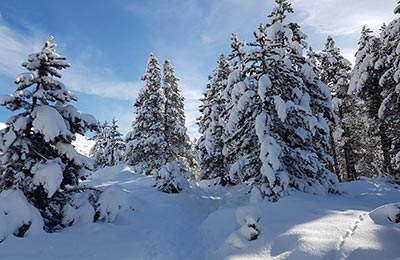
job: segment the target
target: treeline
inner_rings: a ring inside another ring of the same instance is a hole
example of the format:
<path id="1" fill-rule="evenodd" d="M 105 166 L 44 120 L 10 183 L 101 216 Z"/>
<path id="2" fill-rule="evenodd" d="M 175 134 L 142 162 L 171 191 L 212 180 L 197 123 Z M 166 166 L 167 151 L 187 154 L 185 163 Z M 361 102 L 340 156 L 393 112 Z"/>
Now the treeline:
<path id="1" fill-rule="evenodd" d="M 236 35 L 232 35 L 231 52 L 227 57 L 221 54 L 216 68 L 210 76 L 200 109 L 199 130 L 202 135 L 198 144 L 202 179 L 216 179 L 221 185 L 243 183 L 257 186 L 267 198 L 275 200 L 286 194 L 292 189 L 313 192 L 320 190 L 335 191 L 336 180 L 347 181 L 355 180 L 362 176 L 376 176 L 384 174 L 398 177 L 400 166 L 400 129 L 399 98 L 400 88 L 399 51 L 400 19 L 395 20 L 381 28 L 379 37 L 373 36 L 371 30 L 366 27 L 362 30 L 354 68 L 341 54 L 332 37 L 328 37 L 323 50 L 316 53 L 306 42 L 307 36 L 296 22 L 287 22 L 286 16 L 294 11 L 286 0 L 275 0 L 277 5 L 268 17 L 266 23 L 261 24 L 250 42 L 240 41 Z M 394 13 L 400 13 L 398 6 Z"/>

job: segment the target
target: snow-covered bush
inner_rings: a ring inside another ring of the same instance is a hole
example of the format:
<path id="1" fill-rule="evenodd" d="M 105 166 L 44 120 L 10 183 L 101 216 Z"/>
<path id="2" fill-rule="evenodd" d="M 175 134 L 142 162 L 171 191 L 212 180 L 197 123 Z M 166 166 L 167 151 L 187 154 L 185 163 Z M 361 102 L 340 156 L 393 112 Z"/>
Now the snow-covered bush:
<path id="1" fill-rule="evenodd" d="M 257 239 L 260 233 L 260 229 L 258 223 L 260 219 L 260 214 L 255 206 L 251 205 L 252 206 L 244 206 L 236 209 L 236 220 L 240 227 L 239 229 L 235 231 L 227 237 L 226 243 L 227 243 L 237 248 L 244 248 L 246 244 L 246 241 L 251 241 Z"/>
<path id="2" fill-rule="evenodd" d="M 95 221 L 99 220 L 105 222 L 113 222 L 117 216 L 120 211 L 124 210 L 129 208 L 128 198 L 127 196 L 127 192 L 123 190 L 119 185 L 113 185 L 108 187 L 100 194 L 98 199 L 96 203 L 95 202 L 96 212 L 94 218 Z"/>
<path id="3" fill-rule="evenodd" d="M 179 161 L 168 163 L 157 170 L 153 170 L 154 182 L 154 186 L 161 191 L 168 193 L 179 193 L 183 188 L 185 182 L 187 182 L 186 178 L 188 174 L 185 170 L 185 165 Z"/>

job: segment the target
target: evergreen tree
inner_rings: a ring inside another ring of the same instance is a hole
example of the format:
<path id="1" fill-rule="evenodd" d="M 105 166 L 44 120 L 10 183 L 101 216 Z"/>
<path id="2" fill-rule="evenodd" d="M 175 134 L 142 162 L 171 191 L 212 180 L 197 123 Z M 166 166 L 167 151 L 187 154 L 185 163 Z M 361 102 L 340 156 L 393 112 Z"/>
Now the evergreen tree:
<path id="1" fill-rule="evenodd" d="M 94 165 L 95 169 L 97 169 L 105 166 L 107 162 L 107 154 L 105 153 L 105 149 L 107 145 L 107 133 L 109 129 L 109 126 L 107 121 L 105 121 L 104 124 L 99 127 L 99 130 L 97 134 L 91 138 L 95 141 L 95 142 L 94 146 L 90 149 L 89 156 L 94 159 Z"/>
<path id="2" fill-rule="evenodd" d="M 253 176 L 259 172 L 261 163 L 258 156 L 259 150 L 259 146 L 254 126 L 255 124 L 255 118 L 260 109 L 261 105 L 258 98 L 256 89 L 257 83 L 253 78 L 248 77 L 250 71 L 254 68 L 254 64 L 247 67 L 250 62 L 249 55 L 244 49 L 246 45 L 244 41 L 239 41 L 236 35 L 232 34 L 231 53 L 229 57 L 232 67 L 228 79 L 227 86 L 224 92 L 224 96 L 227 104 L 223 116 L 225 122 L 225 140 L 223 152 L 227 159 L 230 181 L 234 183 L 242 182 L 246 182 Z"/>
<path id="3" fill-rule="evenodd" d="M 125 143 L 122 138 L 122 134 L 118 130 L 117 121 L 114 116 L 111 127 L 106 121 L 103 125 L 100 132 L 94 137 L 96 141 L 90 152 L 91 156 L 95 161 L 95 168 L 102 168 L 108 166 L 113 166 L 118 164 L 123 161 L 123 153 L 125 149 Z"/>
<path id="4" fill-rule="evenodd" d="M 134 104 L 135 112 L 136 117 L 132 125 L 133 130 L 127 134 L 126 141 L 127 143 L 125 155 L 125 160 L 127 164 L 132 165 L 137 172 L 149 175 L 153 170 L 157 169 L 166 162 L 165 151 L 167 145 L 165 140 L 164 131 L 165 124 L 164 107 L 165 100 L 161 85 L 161 71 L 159 63 L 154 55 L 151 53 L 147 65 L 146 72 L 142 78 L 146 83 L 144 87 L 140 92 Z"/>
<path id="5" fill-rule="evenodd" d="M 214 70 L 213 74 L 209 76 L 209 83 L 203 99 L 201 99 L 202 103 L 199 110 L 204 114 L 198 119 L 199 131 L 202 135 L 199 140 L 198 144 L 201 169 L 201 174 L 203 179 L 213 179 L 219 177 L 220 184 L 225 185 L 227 181 L 227 167 L 225 157 L 223 153 L 224 125 L 222 114 L 226 108 L 226 101 L 223 96 L 224 91 L 226 88 L 229 71 L 229 63 L 223 54 L 221 54 L 219 59 L 217 68 Z"/>
<path id="6" fill-rule="evenodd" d="M 400 28 L 400 18 L 394 20 L 382 29 L 381 38 L 382 45 L 381 56 L 377 63 L 378 65 L 383 64 L 384 70 L 379 80 L 379 83 L 382 89 L 381 95 L 383 99 L 378 112 L 378 116 L 385 127 L 385 134 L 388 139 L 388 152 L 387 164 L 390 160 L 390 165 L 388 169 L 389 174 L 400 176 L 400 44 L 399 40 Z M 396 14 L 400 14 L 400 9 L 398 5 L 395 9 Z"/>
<path id="7" fill-rule="evenodd" d="M 368 130 L 368 117 L 365 112 L 364 104 L 356 97 L 348 94 L 349 83 L 351 75 L 351 63 L 340 54 L 340 49 L 336 47 L 333 39 L 329 36 L 325 44 L 325 47 L 319 55 L 319 68 L 321 80 L 329 87 L 333 96 L 332 104 L 335 114 L 336 124 L 331 123 L 331 132 L 330 139 L 332 145 L 331 149 L 335 160 L 335 170 L 338 177 L 343 181 L 349 181 L 357 179 L 360 174 L 356 169 L 361 167 L 363 175 L 371 175 L 373 171 L 373 159 L 368 163 L 360 165 L 359 163 L 363 157 L 367 157 L 370 152 L 370 140 Z"/>
<path id="8" fill-rule="evenodd" d="M 184 106 L 184 98 L 181 94 L 178 82 L 179 80 L 175 75 L 174 69 L 170 62 L 166 60 L 163 67 L 164 71 L 163 90 L 164 90 L 165 102 L 164 120 L 165 124 L 165 137 L 167 146 L 165 151 L 167 162 L 180 161 L 187 163 L 186 159 L 190 144 L 189 143 L 190 140 L 186 132 Z"/>
<path id="9" fill-rule="evenodd" d="M 63 226 L 64 210 L 72 200 L 74 191 L 78 186 L 79 178 L 83 175 L 84 169 L 92 169 L 92 163 L 88 158 L 76 152 L 71 142 L 75 139 L 75 134 L 84 134 L 87 130 L 96 129 L 97 122 L 92 116 L 81 113 L 73 106 L 69 102 L 77 100 L 76 96 L 67 90 L 63 83 L 55 79 L 61 77 L 59 71 L 71 66 L 66 62 L 66 58 L 56 53 L 56 44 L 52 42 L 53 36 L 49 38 L 40 52 L 29 55 L 28 61 L 22 64 L 29 72 L 22 73 L 16 79 L 17 88 L 15 92 L 2 98 L 0 104 L 18 113 L 8 119 L 6 128 L 0 131 L 0 138 L 1 162 L 3 170 L 0 180 L 1 191 L 14 189 L 21 190 L 31 204 L 38 208 L 44 220 L 46 231 L 53 231 Z M 17 235 L 22 237 L 32 222 L 20 227 Z"/>
<path id="10" fill-rule="evenodd" d="M 357 96 L 365 103 L 368 116 L 368 120 L 371 124 L 368 133 L 372 144 L 379 142 L 374 151 L 368 153 L 375 158 L 380 158 L 382 153 L 383 163 L 382 167 L 384 172 L 391 172 L 391 160 L 389 151 L 391 146 L 389 136 L 387 132 L 388 128 L 387 123 L 379 117 L 379 109 L 381 106 L 383 99 L 382 94 L 382 88 L 379 83 L 381 77 L 385 68 L 381 58 L 382 41 L 378 38 L 371 35 L 372 32 L 369 28 L 363 27 L 359 43 L 358 42 L 359 47 L 356 53 L 356 61 L 352 73 L 348 93 Z M 380 165 L 375 166 L 380 168 Z"/>
<path id="11" fill-rule="evenodd" d="M 286 0 L 276 0 L 278 5 L 268 17 L 268 23 L 260 25 L 259 30 L 255 35 L 256 41 L 248 45 L 255 49 L 251 50 L 243 62 L 245 66 L 243 72 L 234 78 L 237 83 L 232 91 L 232 100 L 238 97 L 231 111 L 227 128 L 232 135 L 228 138 L 236 139 L 237 155 L 237 160 L 231 167 L 231 172 L 235 172 L 247 183 L 260 186 L 263 194 L 271 200 L 276 200 L 288 193 L 291 188 L 307 192 L 328 191 L 334 191 L 337 178 L 325 167 L 331 158 L 324 152 L 329 144 L 329 130 L 327 120 L 333 117 L 332 111 L 330 106 L 331 98 L 329 90 L 318 78 L 313 66 L 303 55 L 303 51 L 307 47 L 306 36 L 296 23 L 285 23 L 286 14 L 294 11 Z"/>
<path id="12" fill-rule="evenodd" d="M 111 166 L 119 164 L 123 162 L 123 153 L 125 149 L 125 144 L 123 140 L 122 135 L 118 130 L 119 126 L 117 124 L 118 121 L 114 117 L 112 121 L 112 124 L 109 128 L 106 139 L 107 139 L 107 144 L 105 150 L 105 152 L 108 156 L 107 166 Z"/>
<path id="13" fill-rule="evenodd" d="M 183 189 L 181 184 L 184 178 L 188 167 L 193 166 L 189 156 L 190 144 L 190 140 L 186 133 L 184 107 L 184 98 L 180 93 L 180 89 L 178 83 L 178 79 L 175 75 L 174 69 L 168 60 L 166 60 L 163 67 L 164 68 L 163 89 L 165 98 L 164 117 L 164 133 L 166 146 L 164 151 L 166 159 L 166 165 L 163 165 L 160 169 L 153 171 L 156 188 L 164 192 L 171 193 L 178 193 Z"/>

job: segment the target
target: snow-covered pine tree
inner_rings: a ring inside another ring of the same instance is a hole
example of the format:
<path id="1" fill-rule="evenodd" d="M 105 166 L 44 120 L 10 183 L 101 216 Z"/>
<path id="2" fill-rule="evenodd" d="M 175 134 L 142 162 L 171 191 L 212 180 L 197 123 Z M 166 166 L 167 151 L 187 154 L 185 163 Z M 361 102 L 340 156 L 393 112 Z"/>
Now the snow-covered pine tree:
<path id="1" fill-rule="evenodd" d="M 261 162 L 259 158 L 259 151 L 260 149 L 256 133 L 255 125 L 256 117 L 261 108 L 261 104 L 257 94 L 257 82 L 254 78 L 249 77 L 250 71 L 254 71 L 257 61 L 249 61 L 250 55 L 243 49 L 246 45 L 244 41 L 239 41 L 236 35 L 232 34 L 231 52 L 229 59 L 232 67 L 228 79 L 227 86 L 224 92 L 224 96 L 227 104 L 225 110 L 222 115 L 225 123 L 225 138 L 223 152 L 227 160 L 230 181 L 234 183 L 243 182 L 247 182 L 254 176 L 258 174 L 261 166 Z"/>
<path id="2" fill-rule="evenodd" d="M 187 134 L 187 130 L 185 124 L 184 98 L 181 94 L 181 91 L 178 83 L 179 79 L 175 75 L 174 69 L 170 62 L 166 60 L 163 66 L 163 88 L 165 99 L 164 121 L 165 123 L 165 137 L 167 145 L 165 153 L 167 162 L 178 161 L 186 162 L 187 153 L 190 148 L 190 140 Z"/>
<path id="3" fill-rule="evenodd" d="M 92 168 L 92 161 L 77 152 L 71 143 L 75 138 L 75 134 L 83 135 L 86 131 L 97 128 L 97 122 L 93 116 L 81 113 L 73 106 L 69 102 L 77 100 L 76 96 L 67 90 L 63 83 L 55 79 L 61 77 L 59 71 L 71 66 L 66 62 L 66 58 L 56 53 L 53 37 L 49 38 L 40 52 L 29 55 L 28 61 L 22 64 L 29 72 L 22 73 L 16 79 L 17 88 L 14 93 L 1 98 L 0 104 L 12 111 L 19 112 L 8 119 L 6 128 L 0 131 L 0 138 L 1 162 L 3 170 L 0 181 L 1 191 L 14 189 L 21 190 L 31 204 L 38 208 L 44 220 L 45 230 L 54 231 L 62 226 L 65 207 L 69 204 L 83 171 Z M 32 223 L 28 222 L 21 226 L 15 235 L 23 236 Z"/>
<path id="4" fill-rule="evenodd" d="M 372 32 L 369 28 L 363 27 L 358 45 L 359 45 L 356 55 L 356 59 L 352 74 L 350 81 L 348 93 L 357 96 L 365 103 L 368 115 L 368 120 L 371 124 L 369 131 L 369 138 L 373 143 L 378 144 L 372 153 L 375 158 L 380 158 L 382 153 L 383 163 L 382 167 L 384 172 L 391 172 L 390 141 L 387 131 L 388 127 L 385 121 L 379 118 L 379 109 L 383 101 L 382 92 L 382 88 L 379 83 L 381 77 L 382 77 L 385 66 L 384 59 L 380 58 L 380 53 L 382 48 L 382 43 L 380 39 L 371 35 Z M 377 165 L 376 167 L 381 167 L 381 165 Z"/>
<path id="5" fill-rule="evenodd" d="M 109 126 L 107 121 L 105 121 L 99 128 L 98 132 L 91 139 L 95 141 L 95 142 L 94 146 L 90 149 L 89 155 L 94 161 L 94 165 L 95 169 L 97 169 L 105 166 L 107 161 L 107 155 L 105 152 L 105 148 L 107 144 L 107 140 L 106 136 L 110 126 Z"/>
<path id="6" fill-rule="evenodd" d="M 330 136 L 331 148 L 335 163 L 335 168 L 337 176 L 343 181 L 347 181 L 356 180 L 361 173 L 368 176 L 372 174 L 374 160 L 362 165 L 358 162 L 367 162 L 361 158 L 369 157 L 371 153 L 369 145 L 371 141 L 368 134 L 368 119 L 363 102 L 353 95 L 349 95 L 348 91 L 352 68 L 351 63 L 340 54 L 340 49 L 336 47 L 333 38 L 329 36 L 322 51 L 318 56 L 319 63 L 318 67 L 321 79 L 330 89 L 333 97 L 332 103 L 335 114 L 335 123 L 330 124 L 331 129 Z M 362 169 L 360 173 L 357 169 Z"/>
<path id="7" fill-rule="evenodd" d="M 203 115 L 198 119 L 199 131 L 202 135 L 198 142 L 199 153 L 202 179 L 212 179 L 219 178 L 219 183 L 224 185 L 228 182 L 227 177 L 228 174 L 225 155 L 223 155 L 224 135 L 224 129 L 225 125 L 222 119 L 222 115 L 226 108 L 226 99 L 224 99 L 223 94 L 227 86 L 227 81 L 230 70 L 228 61 L 223 54 L 221 54 L 218 63 L 217 67 L 209 77 L 209 81 L 204 97 L 201 99 L 202 103 L 199 109 Z"/>
<path id="8" fill-rule="evenodd" d="M 303 56 L 303 51 L 307 47 L 306 36 L 296 23 L 285 23 L 286 14 L 294 12 L 291 6 L 286 0 L 276 0 L 277 6 L 268 17 L 267 25 L 261 25 L 256 36 L 256 41 L 253 45 L 257 47 L 249 59 L 254 66 L 254 70 L 250 70 L 249 77 L 257 80 L 257 95 L 262 105 L 261 110 L 252 109 L 256 116 L 255 127 L 260 147 L 259 157 L 261 161 L 261 167 L 259 173 L 251 177 L 251 182 L 261 185 L 261 191 L 271 200 L 276 200 L 288 193 L 290 188 L 308 192 L 327 191 L 335 191 L 336 177 L 326 166 L 330 158 L 325 152 L 325 148 L 329 143 L 329 130 L 327 119 L 333 116 L 330 105 L 331 99 L 329 88 L 319 80 L 311 62 Z"/>
<path id="9" fill-rule="evenodd" d="M 189 153 L 190 147 L 189 138 L 186 133 L 184 107 L 184 98 L 181 94 L 178 82 L 179 81 L 175 74 L 173 67 L 167 59 L 163 66 L 163 92 L 165 97 L 164 114 L 164 134 L 166 147 L 164 151 L 165 155 L 166 165 L 161 167 L 161 169 L 153 171 L 155 186 L 161 191 L 169 193 L 178 193 L 182 188 L 179 180 L 185 177 L 183 175 L 193 163 L 190 159 Z"/>
<path id="10" fill-rule="evenodd" d="M 158 61 L 154 55 L 151 53 L 147 63 L 146 71 L 142 78 L 146 82 L 145 86 L 141 90 L 134 104 L 135 112 L 136 116 L 132 125 L 133 130 L 127 134 L 126 138 L 127 146 L 126 144 L 125 161 L 126 163 L 133 166 L 136 172 L 149 175 L 154 170 L 165 164 L 166 160 L 165 155 L 166 143 L 164 133 L 165 120 L 164 113 L 164 104 L 165 100 L 161 84 L 161 69 Z"/>
<path id="11" fill-rule="evenodd" d="M 107 128 L 105 133 L 106 145 L 104 148 L 104 153 L 106 157 L 106 162 L 103 167 L 106 166 L 113 166 L 119 164 L 123 162 L 123 153 L 125 150 L 125 144 L 123 140 L 122 135 L 118 130 L 119 126 L 117 125 L 117 121 L 115 117 L 113 117 L 112 124 Z"/>
<path id="12" fill-rule="evenodd" d="M 384 71 L 378 82 L 382 88 L 381 95 L 383 99 L 378 112 L 378 116 L 385 127 L 385 134 L 387 135 L 390 145 L 388 151 L 390 163 L 389 174 L 397 176 L 400 176 L 400 44 L 399 40 L 400 30 L 400 18 L 397 18 L 389 23 L 386 27 L 382 28 L 381 39 L 382 44 L 381 57 L 377 64 L 383 64 L 384 67 Z M 395 9 L 395 14 L 400 14 L 400 4 Z"/>

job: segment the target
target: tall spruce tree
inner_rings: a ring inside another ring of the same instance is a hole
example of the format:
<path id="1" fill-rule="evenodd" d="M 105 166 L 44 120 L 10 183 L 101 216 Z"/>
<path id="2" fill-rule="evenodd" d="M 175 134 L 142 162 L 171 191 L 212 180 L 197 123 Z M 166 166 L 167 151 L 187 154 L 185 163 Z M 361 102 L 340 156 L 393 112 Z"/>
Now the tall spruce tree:
<path id="1" fill-rule="evenodd" d="M 153 172 L 155 181 L 155 186 L 161 191 L 169 193 L 176 193 L 180 192 L 182 188 L 181 181 L 184 177 L 183 176 L 189 168 L 193 167 L 194 163 L 191 158 L 190 153 L 190 140 L 186 133 L 184 107 L 184 97 L 180 94 L 179 81 L 175 74 L 173 67 L 167 59 L 163 66 L 163 93 L 165 98 L 164 113 L 164 124 L 165 150 L 163 151 L 165 154 L 166 165 L 162 166 L 159 170 Z"/>
<path id="2" fill-rule="evenodd" d="M 188 151 L 190 148 L 190 140 L 187 134 L 187 130 L 185 124 L 184 98 L 181 94 L 181 91 L 179 85 L 179 80 L 176 76 L 173 67 L 167 59 L 163 66 L 163 88 L 165 99 L 165 105 L 164 118 L 165 126 L 164 130 L 167 147 L 165 148 L 167 162 L 177 161 L 181 161 L 185 163 L 188 163 L 186 159 Z"/>
<path id="3" fill-rule="evenodd" d="M 224 125 L 222 114 L 226 108 L 226 101 L 223 96 L 224 91 L 227 86 L 227 81 L 230 69 L 228 61 L 222 53 L 219 58 L 217 67 L 209 78 L 209 83 L 203 99 L 201 99 L 202 103 L 199 110 L 204 114 L 198 119 L 199 131 L 202 135 L 199 140 L 198 144 L 201 169 L 201 174 L 203 179 L 210 179 L 219 178 L 220 184 L 225 185 L 227 182 L 227 167 L 225 157 L 223 153 L 224 131 Z"/>
<path id="4" fill-rule="evenodd" d="M 140 92 L 134 104 L 135 112 L 136 116 L 132 125 L 133 130 L 127 134 L 126 139 L 127 144 L 126 146 L 125 159 L 126 163 L 133 166 L 136 172 L 149 175 L 154 170 L 160 168 L 166 161 L 165 150 L 167 146 L 164 133 L 165 124 L 164 107 L 165 100 L 161 83 L 161 69 L 158 61 L 154 55 L 151 53 L 147 63 L 146 71 L 142 78 L 146 83 Z"/>
<path id="5" fill-rule="evenodd" d="M 400 176 L 400 44 L 399 40 L 400 28 L 400 18 L 397 18 L 382 28 L 381 37 L 382 46 L 380 58 L 377 62 L 378 65 L 383 64 L 384 70 L 379 80 L 379 83 L 382 89 L 381 95 L 383 99 L 378 112 L 378 116 L 385 127 L 385 134 L 388 139 L 388 152 L 387 164 L 391 163 L 388 169 L 389 174 L 397 176 Z M 400 14 L 400 4 L 395 9 L 395 14 Z"/>
<path id="6" fill-rule="evenodd" d="M 335 162 L 335 172 L 342 181 L 349 181 L 357 179 L 360 174 L 357 169 L 361 170 L 363 175 L 371 175 L 373 171 L 373 164 L 375 160 L 372 160 L 368 163 L 361 159 L 368 157 L 371 152 L 369 133 L 368 129 L 369 121 L 365 111 L 364 103 L 355 96 L 348 94 L 349 83 L 351 75 L 351 63 L 340 54 L 340 49 L 336 47 L 333 39 L 329 36 L 322 51 L 318 56 L 319 62 L 319 68 L 321 80 L 329 87 L 333 96 L 333 107 L 335 114 L 335 124 L 331 123 L 330 141 L 332 145 L 331 149 Z M 358 162 L 364 161 L 362 165 Z"/>
<path id="7" fill-rule="evenodd" d="M 28 61 L 22 64 L 29 72 L 22 73 L 16 79 L 17 89 L 13 94 L 7 95 L 0 100 L 0 104 L 18 113 L 8 119 L 6 128 L 0 131 L 0 139 L 1 161 L 3 172 L 0 178 L 0 186 L 3 191 L 12 189 L 21 190 L 31 204 L 38 208 L 44 220 L 46 231 L 53 231 L 63 226 L 64 210 L 72 200 L 74 191 L 77 187 L 84 170 L 93 168 L 90 160 L 76 151 L 71 143 L 75 138 L 75 134 L 83 134 L 88 130 L 96 128 L 97 122 L 92 116 L 82 113 L 69 103 L 77 100 L 76 96 L 67 90 L 63 83 L 55 78 L 62 78 L 58 70 L 67 69 L 70 65 L 66 62 L 66 58 L 58 54 L 55 49 L 56 45 L 53 41 L 53 36 L 49 38 L 40 52 L 29 55 Z M 21 226 L 16 235 L 22 236 L 33 222 L 29 222 Z"/>
<path id="8" fill-rule="evenodd" d="M 258 31 L 255 35 L 256 41 L 248 45 L 252 48 L 243 62 L 243 74 L 236 73 L 235 77 L 230 75 L 231 79 L 237 82 L 231 96 L 234 104 L 231 111 L 227 128 L 231 135 L 228 139 L 236 139 L 237 161 L 231 165 L 230 170 L 240 176 L 242 181 L 251 184 L 260 186 L 262 193 L 271 200 L 276 200 L 288 193 L 291 188 L 307 192 L 328 191 L 334 191 L 337 180 L 334 174 L 327 169 L 326 165 L 330 158 L 326 153 L 326 148 L 329 144 L 329 130 L 327 120 L 331 118 L 333 114 L 330 106 L 331 98 L 329 90 L 318 78 L 317 74 L 312 65 L 303 55 L 303 51 L 307 47 L 306 36 L 297 24 L 285 22 L 286 14 L 294 12 L 291 6 L 286 0 L 276 0 L 277 6 L 268 17 L 268 24 L 261 24 Z"/>
<path id="9" fill-rule="evenodd" d="M 381 106 L 383 99 L 382 94 L 382 88 L 379 83 L 381 77 L 385 69 L 385 64 L 381 57 L 382 41 L 378 38 L 371 35 L 372 32 L 369 28 L 363 27 L 358 45 L 360 45 L 356 53 L 356 59 L 351 78 L 348 93 L 357 96 L 365 103 L 368 116 L 368 120 L 371 124 L 369 131 L 369 136 L 370 140 L 379 140 L 379 145 L 376 145 L 376 149 L 371 153 L 375 158 L 379 158 L 382 153 L 383 161 L 382 165 L 376 165 L 376 167 L 383 168 L 383 171 L 387 173 L 392 172 L 392 168 L 390 154 L 390 138 L 389 138 L 387 122 L 379 117 L 379 109 Z"/>
<path id="10" fill-rule="evenodd" d="M 250 65 L 249 54 L 243 49 L 246 47 L 245 42 L 239 40 L 234 33 L 232 36 L 231 51 L 229 58 L 232 67 L 228 79 L 227 86 L 224 92 L 224 96 L 227 101 L 226 109 L 223 113 L 223 117 L 225 122 L 225 129 L 224 133 L 226 137 L 224 143 L 223 153 L 227 159 L 230 181 L 234 183 L 243 182 L 247 182 L 255 175 L 259 172 L 261 163 L 258 156 L 259 150 L 259 145 L 254 125 L 256 116 L 260 109 L 261 105 L 258 98 L 256 89 L 257 83 L 254 78 L 249 77 L 249 73 L 255 67 Z"/>

